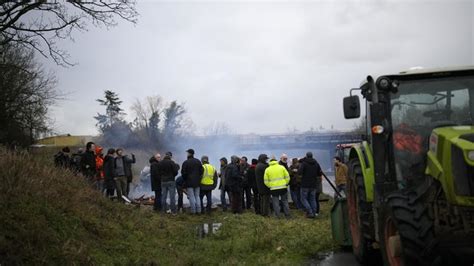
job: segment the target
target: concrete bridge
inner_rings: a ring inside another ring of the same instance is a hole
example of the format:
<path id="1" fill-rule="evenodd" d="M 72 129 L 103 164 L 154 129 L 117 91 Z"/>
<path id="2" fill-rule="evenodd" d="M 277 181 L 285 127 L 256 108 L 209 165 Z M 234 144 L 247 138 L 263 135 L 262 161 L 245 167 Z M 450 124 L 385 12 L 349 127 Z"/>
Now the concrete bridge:
<path id="1" fill-rule="evenodd" d="M 278 156 L 282 153 L 287 153 L 290 157 L 302 157 L 308 151 L 316 152 L 315 155 L 325 170 L 332 168 L 332 159 L 335 154 L 335 148 L 337 144 L 346 143 L 361 142 L 361 135 L 345 131 L 326 131 L 324 132 L 297 133 L 259 135 L 255 134 L 216 136 L 207 136 L 194 139 L 193 145 L 206 154 L 216 154 L 217 157 L 223 155 L 230 156 L 226 152 L 232 152 L 239 155 L 246 155 L 250 158 L 255 158 L 259 154 L 264 152 L 270 155 Z"/>
<path id="2" fill-rule="evenodd" d="M 240 135 L 236 136 L 238 139 L 238 148 L 244 151 L 261 150 L 263 146 L 266 150 L 278 149 L 276 150 L 287 149 L 314 149 L 333 150 L 337 144 L 346 143 L 352 143 L 361 141 L 361 135 L 350 132 L 333 131 L 333 132 L 314 133 L 294 134 L 257 135 Z"/>

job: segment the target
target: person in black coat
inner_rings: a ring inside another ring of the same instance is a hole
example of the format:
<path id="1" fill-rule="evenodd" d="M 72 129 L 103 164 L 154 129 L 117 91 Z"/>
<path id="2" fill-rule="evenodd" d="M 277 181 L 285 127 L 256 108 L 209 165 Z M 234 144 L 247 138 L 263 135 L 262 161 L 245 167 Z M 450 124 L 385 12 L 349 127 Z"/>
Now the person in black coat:
<path id="1" fill-rule="evenodd" d="M 257 214 L 261 214 L 260 207 L 260 198 L 257 187 L 255 174 L 258 161 L 257 159 L 252 159 L 252 163 L 249 168 L 247 172 L 247 180 L 248 184 L 251 189 L 253 194 L 253 198 L 255 213 Z"/>
<path id="2" fill-rule="evenodd" d="M 251 188 L 248 181 L 247 177 L 247 173 L 250 166 L 248 163 L 248 158 L 244 156 L 241 157 L 239 167 L 242 178 L 243 176 L 242 189 L 242 207 L 248 209 L 250 209 L 252 205 L 252 195 Z"/>
<path id="3" fill-rule="evenodd" d="M 86 150 L 82 156 L 81 161 L 81 171 L 85 178 L 90 181 L 92 182 L 96 175 L 96 167 L 95 144 L 92 142 L 88 142 L 86 145 Z"/>
<path id="4" fill-rule="evenodd" d="M 298 173 L 299 168 L 300 164 L 298 158 L 293 158 L 289 173 L 290 175 L 290 189 L 291 197 L 293 201 L 295 208 L 303 210 L 304 208 L 301 203 L 301 186 L 300 188 L 301 182 L 301 177 Z"/>
<path id="5" fill-rule="evenodd" d="M 243 178 L 240 171 L 239 166 L 240 159 L 235 155 L 231 157 L 231 163 L 227 166 L 225 179 L 226 181 L 226 185 L 228 185 L 231 192 L 231 206 L 232 212 L 238 214 L 242 213 L 242 186 Z"/>
<path id="6" fill-rule="evenodd" d="M 82 173 L 81 164 L 83 154 L 84 156 L 83 148 L 79 148 L 76 153 L 73 153 L 71 159 L 71 168 L 75 175 Z"/>
<path id="7" fill-rule="evenodd" d="M 200 193 L 200 184 L 203 173 L 204 172 L 201 161 L 193 157 L 195 153 L 193 149 L 187 149 L 187 160 L 182 164 L 182 168 L 181 173 L 185 183 L 186 183 L 188 195 L 191 207 L 191 214 L 201 214 Z"/>
<path id="8" fill-rule="evenodd" d="M 176 191 L 175 177 L 177 176 L 179 169 L 179 165 L 175 163 L 172 159 L 172 152 L 167 152 L 164 158 L 159 162 L 158 168 L 159 174 L 161 178 L 161 188 L 162 196 L 161 198 L 163 211 L 167 212 L 167 195 L 169 194 L 171 212 L 174 214 L 177 212 L 176 207 L 175 199 Z"/>
<path id="9" fill-rule="evenodd" d="M 268 166 L 268 156 L 265 154 L 260 154 L 258 158 L 258 162 L 255 169 L 255 176 L 257 189 L 260 196 L 260 211 L 263 216 L 270 216 L 270 190 L 264 183 L 264 175 L 265 171 Z"/>
<path id="10" fill-rule="evenodd" d="M 150 174 L 151 188 L 155 193 L 155 198 L 154 203 L 153 210 L 157 211 L 161 211 L 162 210 L 161 191 L 162 193 L 161 186 L 161 177 L 159 173 L 159 162 L 161 159 L 161 154 L 157 154 L 152 157 L 151 157 L 149 161 L 150 165 Z"/>
<path id="11" fill-rule="evenodd" d="M 283 166 L 284 166 L 287 171 L 290 172 L 288 165 L 288 155 L 284 153 L 283 153 L 280 158 L 280 161 L 278 163 Z"/>
<path id="12" fill-rule="evenodd" d="M 178 201 L 177 210 L 178 212 L 182 212 L 183 210 L 183 194 L 185 193 L 186 187 L 184 180 L 182 177 L 183 176 L 178 176 L 175 181 L 177 194 L 178 194 Z"/>
<path id="13" fill-rule="evenodd" d="M 54 156 L 54 160 L 55 166 L 60 168 L 71 169 L 72 171 L 72 160 L 69 154 L 71 152 L 70 151 L 69 147 L 65 147 Z"/>
<path id="14" fill-rule="evenodd" d="M 322 171 L 320 166 L 318 162 L 313 158 L 313 154 L 311 152 L 307 152 L 306 157 L 303 159 L 298 171 L 301 176 L 301 201 L 307 212 L 307 218 L 313 218 L 319 214 L 319 195 L 322 191 Z"/>
<path id="15" fill-rule="evenodd" d="M 104 159 L 103 172 L 104 170 L 104 183 L 106 191 L 106 196 L 110 198 L 114 195 L 115 186 L 114 173 L 114 167 L 115 149 L 109 149 Z"/>

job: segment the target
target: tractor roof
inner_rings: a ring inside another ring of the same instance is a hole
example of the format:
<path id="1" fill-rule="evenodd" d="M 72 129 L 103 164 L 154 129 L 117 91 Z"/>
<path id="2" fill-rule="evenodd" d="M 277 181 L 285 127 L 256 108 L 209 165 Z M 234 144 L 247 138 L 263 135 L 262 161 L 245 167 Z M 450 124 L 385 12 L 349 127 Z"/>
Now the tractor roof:
<path id="1" fill-rule="evenodd" d="M 415 79 L 419 76 L 423 76 L 428 77 L 433 75 L 435 76 L 439 76 L 435 74 L 438 73 L 445 73 L 467 71 L 474 71 L 474 65 L 469 66 L 448 67 L 434 68 L 426 68 L 418 67 L 412 68 L 408 70 L 399 72 L 398 74 L 383 75 L 377 76 L 380 77 L 384 76 L 388 77 L 395 78 L 397 77 L 400 78 Z M 360 85 L 360 87 L 361 87 L 367 84 L 367 80 L 363 80 Z M 374 78 L 378 78 L 376 77 L 374 76 Z"/>
<path id="2" fill-rule="evenodd" d="M 407 75 L 426 74 L 435 73 L 446 72 L 463 71 L 470 70 L 474 70 L 474 66 L 461 66 L 457 67 L 453 67 L 433 68 L 423 68 L 419 67 L 413 68 L 410 69 L 405 71 L 401 71 L 398 75 Z"/>

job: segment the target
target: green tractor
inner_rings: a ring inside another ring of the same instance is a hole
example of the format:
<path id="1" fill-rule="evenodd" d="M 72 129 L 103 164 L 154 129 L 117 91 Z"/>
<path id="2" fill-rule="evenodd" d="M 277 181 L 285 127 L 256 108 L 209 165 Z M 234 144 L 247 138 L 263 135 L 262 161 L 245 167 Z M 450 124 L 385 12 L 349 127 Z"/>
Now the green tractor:
<path id="1" fill-rule="evenodd" d="M 349 177 L 347 187 L 347 210 L 353 252 L 361 264 L 379 265 L 382 258 L 384 265 L 474 265 L 474 67 L 452 69 L 416 70 L 381 76 L 376 79 L 369 76 L 359 89 L 351 89 L 351 96 L 344 98 L 344 114 L 346 119 L 360 117 L 360 103 L 358 95 L 352 96 L 352 90 L 360 90 L 365 101 L 367 140 L 352 147 L 349 154 Z"/>

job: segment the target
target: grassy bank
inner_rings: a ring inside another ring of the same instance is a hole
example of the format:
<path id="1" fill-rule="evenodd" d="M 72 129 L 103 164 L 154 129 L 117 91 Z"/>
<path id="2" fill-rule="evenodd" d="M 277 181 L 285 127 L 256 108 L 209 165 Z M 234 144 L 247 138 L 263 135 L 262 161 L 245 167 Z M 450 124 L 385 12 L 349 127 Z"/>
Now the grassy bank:
<path id="1" fill-rule="evenodd" d="M 239 216 L 217 211 L 210 216 L 195 216 L 185 215 L 173 216 L 156 214 L 148 209 L 122 205 L 105 199 L 79 178 L 66 171 L 60 171 L 41 161 L 25 154 L 11 155 L 0 149 L 0 206 L 1 210 L 0 229 L 0 264 L 69 264 L 73 262 L 79 264 L 145 264 L 154 263 L 167 265 L 172 264 L 257 264 L 267 263 L 292 264 L 301 263 L 319 251 L 329 250 L 335 248 L 330 234 L 329 203 L 322 203 L 322 217 L 315 220 L 305 219 L 302 214 L 293 210 L 294 220 L 281 220 L 260 217 L 249 212 Z M 200 239 L 196 235 L 196 226 L 201 223 L 218 222 L 223 224 L 218 234 Z"/>

